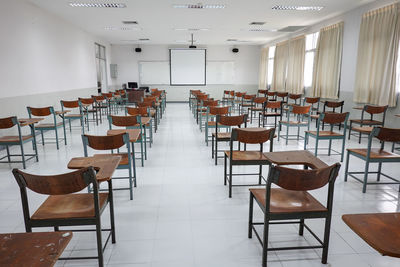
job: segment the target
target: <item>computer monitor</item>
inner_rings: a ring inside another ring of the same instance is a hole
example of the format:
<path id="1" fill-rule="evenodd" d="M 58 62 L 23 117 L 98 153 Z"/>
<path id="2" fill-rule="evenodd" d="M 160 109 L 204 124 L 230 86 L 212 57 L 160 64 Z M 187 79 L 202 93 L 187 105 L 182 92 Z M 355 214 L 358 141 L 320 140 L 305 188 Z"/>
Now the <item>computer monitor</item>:
<path id="1" fill-rule="evenodd" d="M 138 86 L 137 82 L 128 82 L 128 88 L 133 88 L 131 89 L 138 88 Z"/>

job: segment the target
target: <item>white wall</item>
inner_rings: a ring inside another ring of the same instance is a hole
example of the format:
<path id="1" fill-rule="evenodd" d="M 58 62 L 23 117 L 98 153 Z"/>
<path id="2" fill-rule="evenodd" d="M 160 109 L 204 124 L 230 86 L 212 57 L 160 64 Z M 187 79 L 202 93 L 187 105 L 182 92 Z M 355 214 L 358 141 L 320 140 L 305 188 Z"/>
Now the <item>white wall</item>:
<path id="1" fill-rule="evenodd" d="M 110 55 L 110 45 L 57 17 L 33 5 L 22 0 L 3 0 L 0 12 L 0 34 L 2 38 L 0 44 L 0 102 L 1 106 L 0 117 L 11 115 L 27 116 L 25 105 L 54 105 L 59 109 L 59 100 L 65 97 L 72 98 L 96 93 L 97 86 L 94 43 L 97 42 L 107 46 Z"/>
<path id="2" fill-rule="evenodd" d="M 209 84 L 205 86 L 192 87 L 161 85 L 145 85 L 167 90 L 167 97 L 168 101 L 185 101 L 187 100 L 190 89 L 200 89 L 209 93 L 212 97 L 221 98 L 224 90 L 232 89 L 251 92 L 255 92 L 258 88 L 258 72 L 260 51 L 258 46 L 238 46 L 239 53 L 232 53 L 232 46 L 206 46 L 207 50 L 207 60 L 214 61 L 235 61 L 235 78 L 234 85 L 215 85 Z M 147 45 L 141 46 L 143 52 L 139 53 L 134 52 L 135 46 L 127 45 L 111 45 L 111 51 L 112 63 L 118 64 L 118 78 L 113 80 L 113 85 L 119 86 L 130 81 L 135 81 L 139 82 L 139 74 L 138 67 L 139 61 L 169 61 L 169 48 L 177 46 L 159 45 Z"/>

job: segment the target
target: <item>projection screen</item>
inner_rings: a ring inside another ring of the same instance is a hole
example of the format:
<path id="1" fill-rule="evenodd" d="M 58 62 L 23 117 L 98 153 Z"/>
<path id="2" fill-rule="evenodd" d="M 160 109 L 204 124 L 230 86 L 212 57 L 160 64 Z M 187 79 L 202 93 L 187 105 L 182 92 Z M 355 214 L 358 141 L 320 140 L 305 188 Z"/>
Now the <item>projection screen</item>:
<path id="1" fill-rule="evenodd" d="M 170 85 L 174 86 L 193 85 L 206 85 L 206 49 L 170 49 Z"/>

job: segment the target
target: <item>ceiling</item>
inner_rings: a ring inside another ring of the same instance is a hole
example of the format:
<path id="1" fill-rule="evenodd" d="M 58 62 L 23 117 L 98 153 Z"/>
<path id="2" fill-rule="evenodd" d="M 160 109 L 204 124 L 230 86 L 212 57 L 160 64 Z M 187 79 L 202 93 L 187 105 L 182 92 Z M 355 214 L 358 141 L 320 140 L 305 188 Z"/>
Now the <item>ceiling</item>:
<path id="1" fill-rule="evenodd" d="M 92 34 L 108 41 L 112 44 L 136 44 L 140 43 L 153 44 L 176 44 L 189 41 L 192 32 L 197 44 L 213 45 L 232 44 L 244 44 L 259 45 L 284 36 L 286 33 L 275 31 L 288 26 L 308 26 L 348 11 L 361 5 L 378 0 L 210 0 L 197 1 L 187 0 L 103 0 L 99 1 L 91 0 L 26 0 L 74 24 Z M 127 8 L 80 8 L 68 6 L 70 2 L 89 3 L 125 3 Z M 289 11 L 271 10 L 274 5 L 324 6 L 321 11 Z M 196 4 L 200 2 L 206 4 L 225 4 L 225 9 L 191 9 L 173 8 L 173 4 Z M 139 22 L 137 26 L 125 25 L 121 22 L 125 20 L 131 20 Z M 250 26 L 250 22 L 267 22 L 262 26 Z M 201 31 L 176 30 L 174 29 L 206 29 Z M 137 41 L 141 38 L 148 38 L 150 41 Z M 255 28 L 263 31 L 248 31 Z M 227 41 L 227 39 L 236 39 L 239 41 Z M 129 28 L 124 30 L 119 29 L 122 27 Z M 111 30 L 105 28 L 111 26 Z"/>

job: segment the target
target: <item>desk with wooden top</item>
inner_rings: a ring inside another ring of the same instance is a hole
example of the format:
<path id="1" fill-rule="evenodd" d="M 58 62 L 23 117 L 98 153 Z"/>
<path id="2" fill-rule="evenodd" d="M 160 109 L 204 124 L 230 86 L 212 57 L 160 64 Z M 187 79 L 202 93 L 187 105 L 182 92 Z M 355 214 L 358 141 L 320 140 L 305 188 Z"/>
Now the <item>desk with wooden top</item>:
<path id="1" fill-rule="evenodd" d="M 30 126 L 35 124 L 45 119 L 43 118 L 22 118 L 18 119 L 19 122 L 21 127 L 29 125 Z"/>
<path id="2" fill-rule="evenodd" d="M 361 238 L 372 247 L 384 256 L 400 257 L 400 213 L 373 213 L 371 214 L 346 214 L 342 216 L 343 221 Z"/>
<path id="3" fill-rule="evenodd" d="M 264 155 L 270 163 L 280 165 L 303 165 L 306 167 L 313 169 L 323 168 L 328 167 L 328 165 L 315 156 L 310 152 L 306 150 L 300 150 L 296 151 L 289 151 L 269 152 L 265 152 Z"/>
<path id="4" fill-rule="evenodd" d="M 72 238 L 72 232 L 56 231 L 58 232 L 46 232 L 24 233 L 14 233 L 0 234 L 0 266 L 6 267 L 27 266 L 50 267 L 54 265 Z"/>
<path id="5" fill-rule="evenodd" d="M 116 135 L 126 133 L 128 133 L 129 137 L 129 142 L 131 143 L 132 155 L 132 160 L 134 175 L 135 178 L 136 176 L 136 166 L 135 161 L 136 157 L 135 156 L 135 152 L 134 143 L 141 139 L 142 138 L 140 129 L 113 129 L 107 131 L 107 135 Z M 145 154 L 146 152 L 146 142 L 144 142 L 145 148 Z M 142 157 L 142 167 L 144 164 L 143 159 Z M 143 152 L 143 146 L 142 148 L 141 146 L 142 150 L 141 152 Z M 146 157 L 147 159 L 147 154 Z M 143 157 L 143 153 L 142 156 Z"/>

